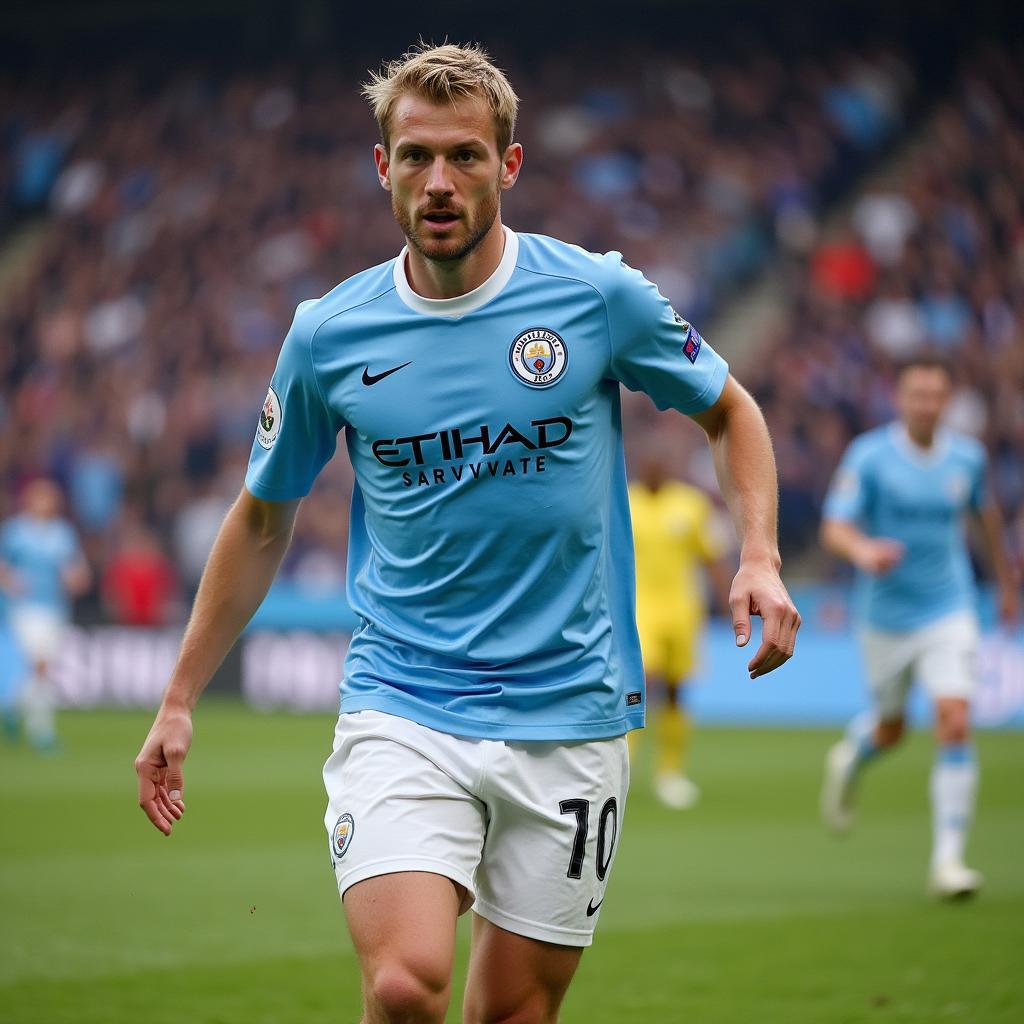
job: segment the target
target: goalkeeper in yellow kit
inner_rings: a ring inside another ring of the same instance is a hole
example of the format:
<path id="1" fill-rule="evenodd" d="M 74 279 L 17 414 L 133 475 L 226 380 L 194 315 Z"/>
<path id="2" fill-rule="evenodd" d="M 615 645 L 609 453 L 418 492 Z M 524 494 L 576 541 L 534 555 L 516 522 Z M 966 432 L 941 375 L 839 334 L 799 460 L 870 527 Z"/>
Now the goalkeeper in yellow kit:
<path id="1" fill-rule="evenodd" d="M 668 477 L 664 458 L 650 455 L 640 466 L 639 478 L 630 483 L 629 492 L 635 548 L 637 599 L 636 616 L 646 676 L 652 729 L 655 745 L 655 792 L 661 802 L 675 810 L 690 807 L 698 800 L 699 790 L 685 773 L 693 725 L 685 703 L 685 687 L 696 665 L 700 635 L 706 618 L 705 575 L 715 590 L 722 607 L 728 607 L 729 575 L 724 560 L 725 546 L 717 528 L 713 507 L 704 492 Z"/>

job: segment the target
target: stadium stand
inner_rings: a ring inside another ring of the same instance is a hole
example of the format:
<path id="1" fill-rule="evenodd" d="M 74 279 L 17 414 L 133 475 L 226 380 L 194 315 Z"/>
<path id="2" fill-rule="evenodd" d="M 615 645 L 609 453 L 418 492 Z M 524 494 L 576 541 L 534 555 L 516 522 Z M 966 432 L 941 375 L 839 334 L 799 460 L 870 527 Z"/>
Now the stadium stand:
<path id="1" fill-rule="evenodd" d="M 763 42 L 735 56 L 687 57 L 621 48 L 611 63 L 541 57 L 528 74 L 511 69 L 523 92 L 522 133 L 531 166 L 507 201 L 512 225 L 564 237 L 596 250 L 618 248 L 692 318 L 705 323 L 778 252 L 791 262 L 792 316 L 783 333 L 762 340 L 756 363 L 743 371 L 764 403 L 777 439 L 783 486 L 783 541 L 790 552 L 810 542 L 827 474 L 850 434 L 888 414 L 888 393 L 877 384 L 908 339 L 933 341 L 956 356 L 962 379 L 956 414 L 989 442 L 996 459 L 1001 495 L 1019 514 L 1024 488 L 1020 466 L 1021 293 L 1005 259 L 1021 242 L 1020 72 L 1008 51 L 996 49 L 965 69 L 896 190 L 859 199 L 844 237 L 813 247 L 821 218 L 861 175 L 902 143 L 920 111 L 912 55 L 891 43 L 854 49 L 836 45 L 791 62 Z M 401 241 L 368 159 L 371 124 L 352 77 L 331 66 L 292 63 L 257 72 L 197 66 L 160 77 L 137 65 L 99 73 L 64 92 L 47 78 L 0 81 L 0 109 L 17 110 L 4 127 L 0 174 L 5 224 L 41 215 L 47 227 L 20 285 L 0 309 L 0 516 L 8 513 L 23 482 L 42 473 L 62 481 L 100 581 L 117 554 L 124 523 L 151 532 L 193 587 L 215 528 L 241 480 L 257 408 L 295 304 L 396 251 Z M 338 458 L 305 504 L 285 574 L 315 586 L 334 586 L 343 575 L 349 467 Z M 626 419 L 646 427 L 650 411 L 628 401 Z"/>
<path id="2" fill-rule="evenodd" d="M 766 411 L 777 445 L 782 488 L 780 518 L 784 545 L 791 551 L 808 544 L 816 531 L 822 492 L 841 453 L 853 435 L 892 417 L 894 368 L 909 353 L 930 348 L 948 357 L 958 381 L 949 419 L 953 427 L 984 440 L 992 459 L 994 487 L 1009 521 L 1018 560 L 1024 546 L 1024 276 L 1024 53 L 991 43 L 963 62 L 949 95 L 941 100 L 891 170 L 860 191 L 827 238 L 793 261 L 779 302 L 788 315 L 776 334 L 761 350 L 747 377 Z"/>

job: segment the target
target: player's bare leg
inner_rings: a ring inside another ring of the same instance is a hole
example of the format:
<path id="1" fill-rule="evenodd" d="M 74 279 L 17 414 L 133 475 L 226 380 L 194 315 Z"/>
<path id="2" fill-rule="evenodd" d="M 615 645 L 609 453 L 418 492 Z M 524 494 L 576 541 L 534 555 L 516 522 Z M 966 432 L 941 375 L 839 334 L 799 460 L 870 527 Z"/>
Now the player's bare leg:
<path id="1" fill-rule="evenodd" d="M 473 918 L 472 947 L 463 1016 L 464 1024 L 555 1024 L 560 1006 L 581 958 L 582 948 L 547 943 L 512 933 L 475 914 Z"/>
<path id="2" fill-rule="evenodd" d="M 902 716 L 879 720 L 874 713 L 867 713 L 857 718 L 850 724 L 846 736 L 831 747 L 826 756 L 824 779 L 821 794 L 821 814 L 826 825 L 837 834 L 845 833 L 852 827 L 857 786 L 862 769 L 878 755 L 894 747 L 904 737 L 905 721 Z"/>
<path id="3" fill-rule="evenodd" d="M 465 899 L 465 889 L 444 876 L 423 872 L 402 872 L 370 878 L 347 889 L 343 902 L 348 925 L 361 965 L 364 1008 L 362 1024 L 442 1024 L 450 1001 L 456 921 Z"/>
<path id="4" fill-rule="evenodd" d="M 973 895 L 982 885 L 982 875 L 964 865 L 966 841 L 974 809 L 978 778 L 978 768 L 970 738 L 968 701 L 960 698 L 938 698 L 935 704 L 937 754 L 930 781 L 930 792 L 933 815 L 933 846 L 930 875 L 930 889 L 939 898 L 957 898 Z"/>

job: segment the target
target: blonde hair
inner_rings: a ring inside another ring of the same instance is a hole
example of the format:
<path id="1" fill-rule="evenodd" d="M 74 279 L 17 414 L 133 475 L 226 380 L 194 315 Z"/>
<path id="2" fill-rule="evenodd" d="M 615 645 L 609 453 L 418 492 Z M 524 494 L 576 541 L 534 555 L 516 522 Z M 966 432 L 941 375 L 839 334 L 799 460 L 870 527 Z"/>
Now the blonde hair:
<path id="1" fill-rule="evenodd" d="M 503 154 L 513 138 L 519 100 L 504 73 L 491 62 L 486 51 L 478 44 L 428 46 L 422 43 L 395 60 L 385 63 L 379 72 L 370 71 L 370 80 L 363 84 L 361 91 L 371 106 L 385 149 L 389 147 L 390 120 L 397 102 L 404 93 L 416 93 L 435 103 L 454 103 L 466 96 L 480 96 L 486 101 L 494 119 L 499 154 Z"/>

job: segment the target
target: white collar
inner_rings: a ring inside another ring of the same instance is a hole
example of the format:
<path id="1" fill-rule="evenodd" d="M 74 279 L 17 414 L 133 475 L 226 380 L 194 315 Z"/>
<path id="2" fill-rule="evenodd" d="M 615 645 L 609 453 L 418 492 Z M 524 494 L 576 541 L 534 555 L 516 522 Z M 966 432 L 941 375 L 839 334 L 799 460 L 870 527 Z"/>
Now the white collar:
<path id="1" fill-rule="evenodd" d="M 916 464 L 928 466 L 939 462 L 946 454 L 950 441 L 949 431 L 941 427 L 936 430 L 932 444 L 929 448 L 923 448 L 912 439 L 904 424 L 900 420 L 891 424 L 890 433 L 896 447 L 909 459 Z"/>
<path id="2" fill-rule="evenodd" d="M 398 295 L 405 305 L 417 312 L 427 315 L 454 318 L 463 316 L 483 306 L 497 296 L 509 281 L 516 267 L 519 247 L 518 235 L 503 224 L 504 247 L 501 259 L 497 267 L 485 281 L 473 290 L 453 298 L 433 299 L 424 297 L 415 292 L 409 284 L 405 268 L 409 246 L 404 246 L 394 263 L 393 278 Z"/>

